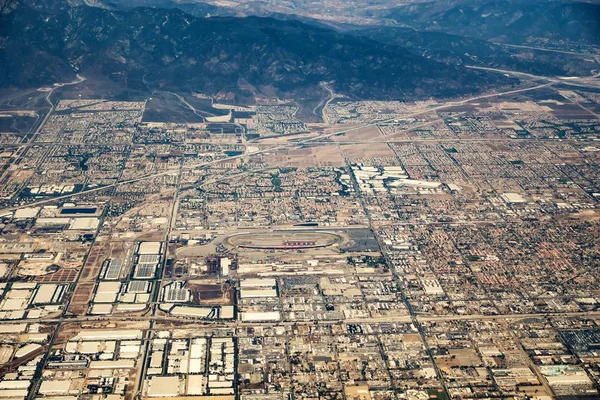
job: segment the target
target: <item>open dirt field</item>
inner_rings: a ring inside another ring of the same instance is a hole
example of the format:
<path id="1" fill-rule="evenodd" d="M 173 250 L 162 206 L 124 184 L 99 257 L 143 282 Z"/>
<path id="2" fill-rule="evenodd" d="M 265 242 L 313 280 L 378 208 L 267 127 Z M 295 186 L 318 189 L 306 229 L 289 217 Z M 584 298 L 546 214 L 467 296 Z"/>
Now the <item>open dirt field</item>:
<path id="1" fill-rule="evenodd" d="M 266 163 L 273 166 L 300 167 L 338 167 L 344 165 L 344 160 L 337 146 L 332 144 L 325 144 L 327 145 L 316 146 L 304 148 L 287 150 L 278 150 L 271 153 L 266 153 L 263 158 Z"/>
<path id="2" fill-rule="evenodd" d="M 375 142 L 366 146 L 363 144 L 352 144 L 342 145 L 341 147 L 344 157 L 349 159 L 366 158 L 389 157 L 395 157 L 393 152 L 386 143 L 379 143 Z"/>
<path id="3" fill-rule="evenodd" d="M 382 139 L 381 130 L 376 126 L 368 126 L 363 128 L 358 129 L 347 132 L 340 136 L 333 136 L 334 140 L 343 142 L 346 141 L 365 141 L 370 140 L 376 143 L 378 139 Z"/>

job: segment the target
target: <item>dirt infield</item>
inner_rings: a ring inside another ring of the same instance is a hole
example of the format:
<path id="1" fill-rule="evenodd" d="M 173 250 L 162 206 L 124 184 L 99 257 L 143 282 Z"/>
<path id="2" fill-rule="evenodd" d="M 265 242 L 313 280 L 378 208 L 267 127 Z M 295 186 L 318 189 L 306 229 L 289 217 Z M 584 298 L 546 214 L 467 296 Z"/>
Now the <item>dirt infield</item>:
<path id="1" fill-rule="evenodd" d="M 274 231 L 268 232 L 244 233 L 233 235 L 225 239 L 224 243 L 233 248 L 262 249 L 269 250 L 304 249 L 328 247 L 341 242 L 344 239 L 339 235 L 330 232 L 300 231 Z"/>

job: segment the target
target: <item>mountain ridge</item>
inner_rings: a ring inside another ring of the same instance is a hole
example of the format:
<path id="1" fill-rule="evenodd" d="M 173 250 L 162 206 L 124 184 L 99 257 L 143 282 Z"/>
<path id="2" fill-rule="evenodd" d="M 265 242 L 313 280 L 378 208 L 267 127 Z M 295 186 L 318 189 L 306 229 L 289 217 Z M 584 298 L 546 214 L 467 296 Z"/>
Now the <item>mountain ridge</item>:
<path id="1" fill-rule="evenodd" d="M 176 9 L 135 8 L 124 12 L 85 6 L 72 6 L 63 2 L 43 11 L 24 5 L 5 16 L 0 31 L 0 62 L 0 86 L 35 86 L 72 79 L 74 73 L 97 74 L 136 88 L 142 87 L 205 92 L 210 95 L 224 90 L 241 91 L 238 83 L 241 79 L 259 90 L 283 96 L 293 94 L 311 95 L 318 91 L 320 81 L 332 82 L 336 92 L 358 98 L 389 98 L 449 96 L 478 92 L 495 86 L 515 83 L 505 77 L 473 71 L 461 67 L 436 62 L 399 47 L 294 21 L 279 21 L 271 18 L 251 17 L 239 18 L 233 17 L 197 18 Z M 21 58 L 9 56 L 21 53 Z"/>

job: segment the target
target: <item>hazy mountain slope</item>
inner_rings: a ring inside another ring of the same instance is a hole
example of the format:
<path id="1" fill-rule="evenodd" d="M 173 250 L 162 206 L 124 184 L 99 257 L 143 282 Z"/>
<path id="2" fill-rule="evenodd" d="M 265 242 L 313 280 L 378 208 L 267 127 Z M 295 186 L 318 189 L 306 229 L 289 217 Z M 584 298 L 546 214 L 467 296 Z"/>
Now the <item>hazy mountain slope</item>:
<path id="1" fill-rule="evenodd" d="M 352 96 L 378 98 L 398 98 L 408 96 L 447 96 L 479 91 L 490 86 L 509 82 L 506 78 L 439 63 L 414 54 L 400 47 L 385 45 L 366 38 L 353 36 L 292 21 L 280 21 L 266 18 L 197 18 L 178 10 L 139 8 L 128 11 L 115 11 L 86 6 L 70 7 L 56 6 L 56 11 L 40 11 L 24 6 L 3 17 L 0 26 L 1 47 L 0 85 L 31 86 L 65 80 L 75 72 L 104 75 L 130 86 L 141 87 L 144 81 L 151 88 L 161 87 L 176 90 L 190 90 L 211 93 L 240 90 L 239 83 L 282 94 L 314 92 L 321 81 L 334 82 L 335 91 Z M 20 51 L 19 60 L 12 60 L 15 51 Z"/>
<path id="2" fill-rule="evenodd" d="M 195 16 L 204 17 L 210 15 L 230 16 L 235 14 L 232 9 L 220 7 L 203 2 L 190 0 L 185 2 L 172 0 L 81 0 L 86 2 L 87 4 L 114 10 L 130 10 L 134 8 L 143 7 L 158 8 L 167 9 L 176 8 Z"/>
<path id="3" fill-rule="evenodd" d="M 600 44 L 600 5 L 575 1 L 538 0 L 442 0 L 398 7 L 390 11 L 382 13 L 385 17 L 394 19 L 399 23 L 408 25 L 421 30 L 439 31 L 484 39 L 516 43 L 521 43 L 534 39 L 538 41 L 543 40 L 581 42 L 593 44 Z"/>
<path id="4" fill-rule="evenodd" d="M 492 67 L 529 73 L 539 75 L 556 75 L 561 76 L 584 75 L 590 75 L 592 70 L 598 70 L 598 64 L 587 57 L 567 57 L 563 54 L 559 53 L 537 51 L 532 49 L 514 48 L 507 47 L 476 38 L 460 36 L 441 32 L 428 32 L 418 31 L 408 28 L 381 27 L 354 30 L 354 34 L 367 37 L 374 40 L 403 47 L 423 56 L 442 62 L 452 64 Z"/>

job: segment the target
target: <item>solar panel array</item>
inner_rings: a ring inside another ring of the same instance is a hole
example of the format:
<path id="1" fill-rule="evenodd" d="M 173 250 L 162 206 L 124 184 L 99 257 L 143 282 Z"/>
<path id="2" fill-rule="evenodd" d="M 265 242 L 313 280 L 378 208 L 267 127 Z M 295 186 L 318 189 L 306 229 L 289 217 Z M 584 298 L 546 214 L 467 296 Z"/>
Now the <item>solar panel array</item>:
<path id="1" fill-rule="evenodd" d="M 136 264 L 135 269 L 133 277 L 136 279 L 147 279 L 154 278 L 156 273 L 157 265 L 155 264 Z"/>
<path id="2" fill-rule="evenodd" d="M 108 262 L 108 266 L 105 269 L 104 275 L 103 275 L 105 280 L 118 280 L 120 276 L 123 264 L 123 261 L 120 259 L 113 259 Z"/>

